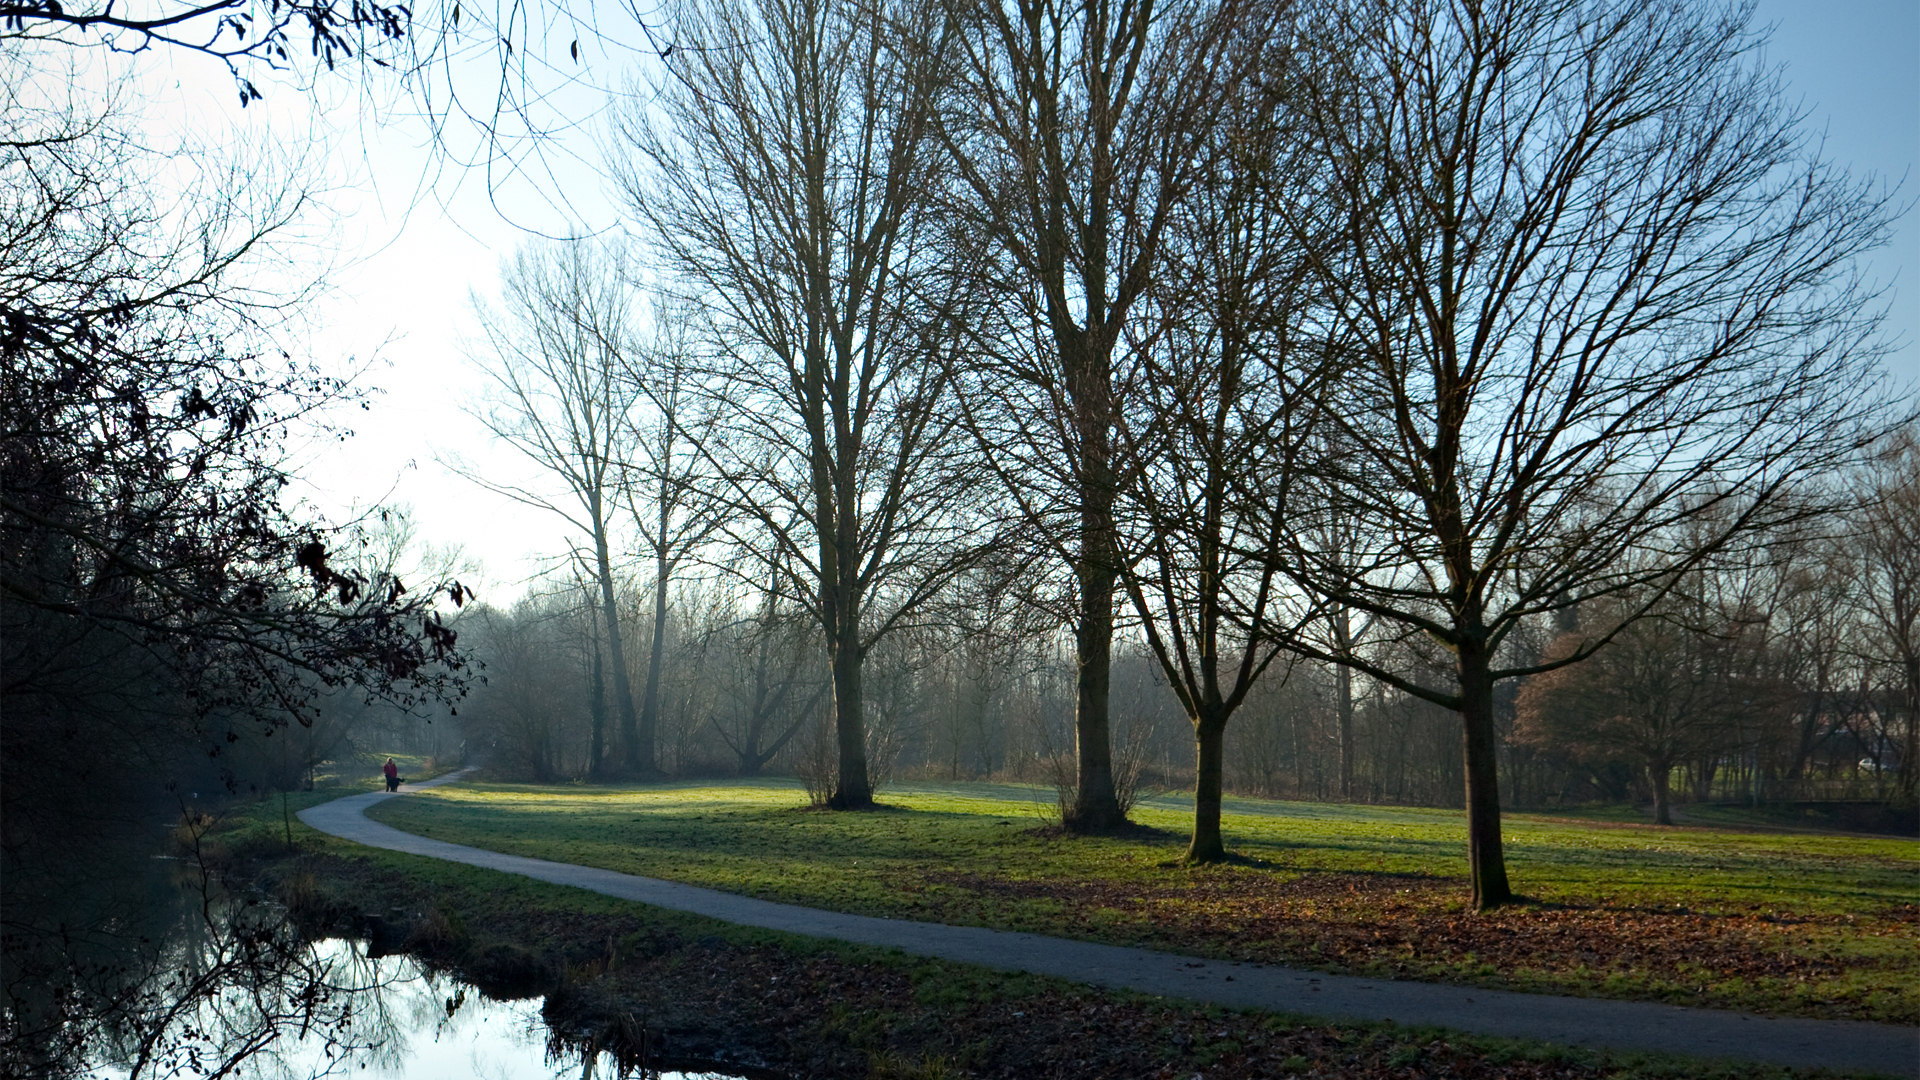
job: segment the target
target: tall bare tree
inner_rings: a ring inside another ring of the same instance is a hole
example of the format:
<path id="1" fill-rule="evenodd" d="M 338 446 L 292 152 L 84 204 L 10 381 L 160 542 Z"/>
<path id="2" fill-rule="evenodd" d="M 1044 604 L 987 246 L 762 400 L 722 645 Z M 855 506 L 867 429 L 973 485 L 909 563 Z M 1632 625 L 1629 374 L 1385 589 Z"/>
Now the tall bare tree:
<path id="1" fill-rule="evenodd" d="M 1333 181 L 1287 211 L 1304 236 L 1340 235 L 1342 244 L 1317 246 L 1316 265 L 1328 296 L 1327 333 L 1363 356 L 1334 412 L 1347 453 L 1327 463 L 1327 505 L 1365 525 L 1362 558 L 1337 557 L 1300 531 L 1282 565 L 1308 593 L 1445 645 L 1453 678 L 1438 685 L 1308 641 L 1301 646 L 1461 715 L 1474 907 L 1487 908 L 1512 899 L 1500 838 L 1495 682 L 1586 658 L 1656 601 L 1681 574 L 1785 521 L 1834 507 L 1812 478 L 1854 460 L 1896 411 L 1877 374 L 1873 298 L 1852 275 L 1853 258 L 1886 237 L 1887 200 L 1817 157 L 1774 73 L 1759 63 L 1750 6 L 1639 0 L 1354 0 L 1328 4 L 1310 32 L 1320 75 L 1299 92 L 1298 130 L 1333 164 Z M 1630 590 L 1643 599 L 1551 659 L 1502 653 L 1517 628 L 1569 604 Z"/>
<path id="2" fill-rule="evenodd" d="M 786 568 L 785 592 L 808 608 L 823 630 L 832 678 L 838 769 L 831 805 L 844 809 L 872 806 L 861 685 L 862 662 L 877 640 L 903 623 L 970 560 L 964 457 L 951 435 L 949 354 L 961 285 L 952 268 L 956 237 L 933 212 L 942 182 L 930 121 L 949 66 L 950 23 L 942 5 L 913 0 L 860 4 L 847 0 L 688 0 L 671 11 L 676 46 L 652 95 L 624 117 L 621 176 L 632 212 L 648 225 L 661 260 L 711 329 L 711 360 L 700 387 L 722 403 L 719 422 L 695 439 L 736 519 L 725 535 L 769 549 L 759 564 Z"/>
<path id="3" fill-rule="evenodd" d="M 664 653 L 668 636 L 670 590 L 674 574 L 722 523 L 707 495 L 711 478 L 703 472 L 701 455 L 687 434 L 707 429 L 711 416 L 699 411 L 702 401 L 692 394 L 694 348 L 687 313 L 667 303 L 655 306 L 650 338 L 635 348 L 628 373 L 638 390 L 629 442 L 634 456 L 623 473 L 621 491 L 643 549 L 653 568 L 651 630 L 646 675 L 641 698 L 639 725 L 642 731 L 657 732 L 660 728 Z"/>
<path id="4" fill-rule="evenodd" d="M 1273 81 L 1221 98 L 1194 166 L 1195 184 L 1173 207 L 1163 268 L 1146 292 L 1125 336 L 1114 458 L 1120 483 L 1114 516 L 1121 583 L 1139 618 L 1147 642 L 1193 726 L 1195 741 L 1195 820 L 1186 860 L 1198 863 L 1225 859 L 1220 823 L 1226 725 L 1301 621 L 1312 616 L 1278 571 L 1295 479 L 1315 457 L 1312 431 L 1333 357 L 1303 332 L 1314 301 L 1307 257 L 1279 210 L 1301 190 L 1314 161 L 1288 156 L 1294 144 L 1278 138 L 1289 38 L 1263 23 L 1237 27 L 1218 62 L 1265 71 Z"/>
<path id="5" fill-rule="evenodd" d="M 523 246 L 503 268 L 500 306 L 473 299 L 482 335 L 469 349 L 469 356 L 491 380 L 494 396 L 476 415 L 494 435 L 562 483 L 565 499 L 462 468 L 463 475 L 495 492 L 558 515 L 586 538 L 600 599 L 626 771 L 643 775 L 657 771 L 653 731 L 640 725 L 628 669 L 613 558 L 613 531 L 625 465 L 633 459 L 633 412 L 643 390 L 628 374 L 636 301 L 620 248 L 589 240 L 535 241 Z"/>
<path id="6" fill-rule="evenodd" d="M 1006 305 L 1000 331 L 976 346 L 969 402 L 980 407 L 971 425 L 1015 503 L 1072 570 L 1074 601 L 1067 619 L 1074 627 L 1078 666 L 1075 732 L 1078 777 L 1068 827 L 1099 831 L 1125 822 L 1114 787 L 1109 708 L 1114 620 L 1120 556 L 1115 547 L 1114 358 L 1129 318 L 1154 278 L 1174 203 L 1191 185 L 1221 87 L 1223 38 L 1241 8 L 1231 0 L 1116 3 L 1105 0 L 973 0 L 963 5 L 962 92 L 953 96 L 941 129 L 967 191 L 975 228 L 994 242 L 996 257 L 982 283 Z"/>

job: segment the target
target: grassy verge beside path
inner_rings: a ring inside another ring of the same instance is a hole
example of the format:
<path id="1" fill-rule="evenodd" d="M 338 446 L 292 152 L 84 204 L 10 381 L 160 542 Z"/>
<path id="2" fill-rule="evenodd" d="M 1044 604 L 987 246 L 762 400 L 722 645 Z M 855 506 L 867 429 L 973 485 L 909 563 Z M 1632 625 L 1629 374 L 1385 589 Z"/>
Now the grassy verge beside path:
<path id="1" fill-rule="evenodd" d="M 1046 793 L 1005 785 L 897 785 L 879 813 L 837 814 L 805 810 L 790 783 L 769 782 L 616 788 L 462 784 L 383 803 L 370 816 L 410 832 L 489 849 L 693 883 L 773 900 L 848 912 L 1011 929 L 1356 973 L 1822 1017 L 1920 1023 L 1920 842 L 1894 838 L 1775 835 L 1512 815 L 1506 829 L 1510 867 L 1533 904 L 1477 916 L 1465 910 L 1464 823 L 1451 811 L 1229 800 L 1223 825 L 1242 862 L 1202 869 L 1179 866 L 1187 817 L 1174 800 L 1154 800 L 1135 813 L 1143 828 L 1126 837 L 1069 839 L 1041 826 Z"/>
<path id="2" fill-rule="evenodd" d="M 1043 1076 L 1060 1080 L 1115 1077 L 1269 1080 L 1275 1077 L 1395 1080 L 1414 1075 L 1444 1075 L 1469 1080 L 1781 1080 L 1838 1074 L 1742 1064 L 1720 1066 L 1650 1055 L 1570 1051 L 1537 1044 L 1381 1026 L 1340 1024 L 1195 1006 L 722 924 L 485 870 L 360 847 L 296 825 L 297 852 L 285 852 L 270 814 L 242 812 L 226 823 L 219 838 L 229 876 L 265 887 L 313 931 L 357 932 L 364 913 L 381 913 L 406 940 L 393 942 L 502 996 L 545 994 L 547 1019 L 578 1035 L 630 1034 L 642 1025 L 652 1048 L 667 1057 L 755 1064 L 794 1079 L 953 1080 Z"/>

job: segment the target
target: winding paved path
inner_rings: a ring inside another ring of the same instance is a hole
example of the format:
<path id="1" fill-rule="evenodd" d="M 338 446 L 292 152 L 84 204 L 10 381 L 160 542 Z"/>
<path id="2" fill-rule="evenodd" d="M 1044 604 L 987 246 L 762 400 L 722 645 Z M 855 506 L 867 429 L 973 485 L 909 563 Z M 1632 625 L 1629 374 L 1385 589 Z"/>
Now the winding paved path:
<path id="1" fill-rule="evenodd" d="M 1920 1029 L 1860 1022 L 1783 1018 L 1637 1002 L 1527 994 L 1433 984 L 1349 977 L 1269 965 L 1237 963 L 1013 932 L 834 913 L 594 868 L 498 853 L 412 835 L 365 818 L 365 809 L 394 795 L 379 792 L 350 796 L 299 812 L 301 820 L 317 830 L 370 846 L 511 873 L 650 905 L 783 932 L 898 949 L 906 953 L 1228 1006 L 1335 1019 L 1437 1026 L 1490 1035 L 1528 1038 L 1587 1047 L 1643 1050 L 1920 1078 Z M 460 772 L 403 788 L 401 794 L 460 779 Z"/>

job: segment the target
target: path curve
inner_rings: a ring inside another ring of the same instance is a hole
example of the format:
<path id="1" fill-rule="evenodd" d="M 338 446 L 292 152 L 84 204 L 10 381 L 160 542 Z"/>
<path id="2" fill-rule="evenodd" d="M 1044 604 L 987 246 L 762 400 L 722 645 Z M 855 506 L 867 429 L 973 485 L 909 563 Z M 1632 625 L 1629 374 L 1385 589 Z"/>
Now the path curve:
<path id="1" fill-rule="evenodd" d="M 493 852 L 410 834 L 365 818 L 364 810 L 395 795 L 376 792 L 349 796 L 298 812 L 301 821 L 322 832 L 373 847 L 480 867 L 742 925 L 901 950 L 905 953 L 1215 1004 L 1351 1021 L 1385 1021 L 1597 1048 L 1640 1050 L 1920 1078 L 1920 1028 L 1859 1022 L 1784 1018 L 1638 1002 L 1544 995 L 1337 975 L 1263 964 L 1245 964 L 1023 933 L 828 912 L 589 867 Z M 462 779 L 465 771 L 402 787 L 401 795 Z"/>

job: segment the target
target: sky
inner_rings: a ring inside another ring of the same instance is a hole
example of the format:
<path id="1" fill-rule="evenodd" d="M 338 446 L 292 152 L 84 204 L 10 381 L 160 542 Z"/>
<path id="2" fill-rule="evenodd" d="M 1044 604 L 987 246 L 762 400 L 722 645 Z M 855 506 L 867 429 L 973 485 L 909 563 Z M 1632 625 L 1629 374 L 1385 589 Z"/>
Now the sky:
<path id="1" fill-rule="evenodd" d="M 252 125 L 306 140 L 326 155 L 331 183 L 324 234 L 331 257 L 330 289 L 312 311 L 309 350 L 362 369 L 361 383 L 376 390 L 367 410 L 347 416 L 353 437 L 303 447 L 301 497 L 334 517 L 377 504 L 409 507 L 420 541 L 461 551 L 484 600 L 508 604 L 579 541 L 557 517 L 495 494 L 460 474 L 460 467 L 509 484 L 543 486 L 541 473 L 493 440 L 470 413 L 484 402 L 485 380 L 466 356 L 475 331 L 469 295 L 494 293 L 500 261 L 533 235 L 618 229 L 619 202 L 597 165 L 596 135 L 605 130 L 605 86 L 619 86 L 633 57 L 589 37 L 581 41 L 587 82 L 560 88 L 549 113 L 572 122 L 543 142 L 544 175 L 514 178 L 508 170 L 461 169 L 427 148 L 426 130 L 400 99 L 324 89 L 308 97 L 283 91 L 241 112 L 223 72 L 176 69 L 172 89 L 196 123 Z M 1899 203 L 1910 206 L 1920 189 L 1920 4 L 1912 0 L 1760 0 L 1757 20 L 1775 27 L 1766 60 L 1780 66 L 1831 160 L 1900 188 Z M 1890 371 L 1901 385 L 1920 385 L 1920 211 L 1909 210 L 1867 272 L 1889 290 Z"/>

